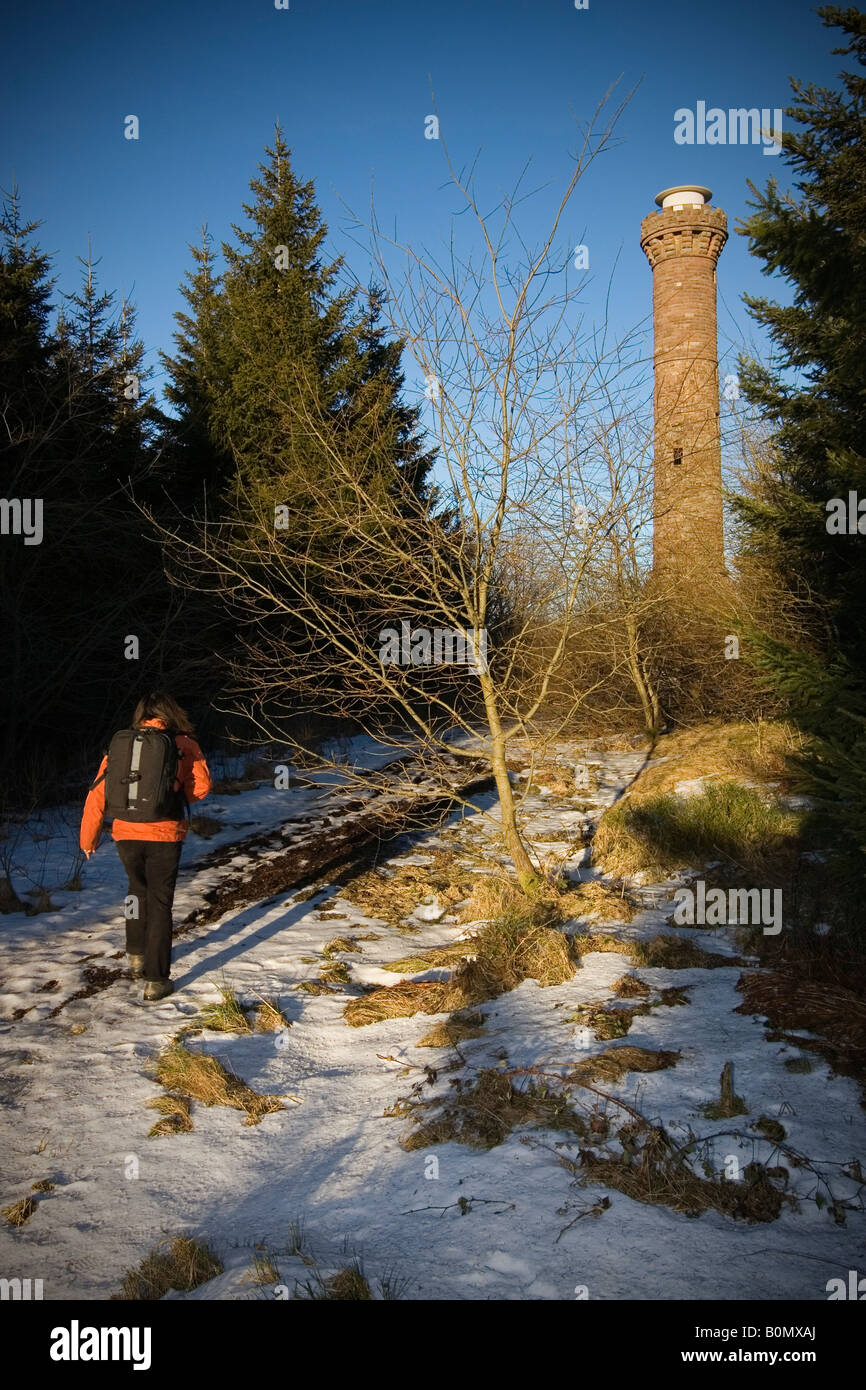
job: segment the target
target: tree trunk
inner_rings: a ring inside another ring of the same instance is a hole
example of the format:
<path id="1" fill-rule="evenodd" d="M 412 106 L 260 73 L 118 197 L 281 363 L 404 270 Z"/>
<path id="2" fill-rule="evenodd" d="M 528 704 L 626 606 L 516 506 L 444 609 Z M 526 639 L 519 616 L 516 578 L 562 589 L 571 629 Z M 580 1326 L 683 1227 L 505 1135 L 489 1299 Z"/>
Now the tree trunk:
<path id="1" fill-rule="evenodd" d="M 500 807 L 503 832 L 506 847 L 514 865 L 519 884 L 526 894 L 541 881 L 541 875 L 531 859 L 519 831 L 512 787 L 509 778 L 505 755 L 506 739 L 501 725 L 493 686 L 488 673 L 481 675 L 482 690 L 491 742 L 491 769 L 495 780 Z"/>
<path id="2" fill-rule="evenodd" d="M 636 618 L 632 612 L 627 612 L 625 621 L 627 637 L 627 657 L 629 670 L 641 702 L 646 728 L 650 736 L 655 740 L 661 725 L 660 707 L 657 692 L 640 659 L 639 643 Z"/>

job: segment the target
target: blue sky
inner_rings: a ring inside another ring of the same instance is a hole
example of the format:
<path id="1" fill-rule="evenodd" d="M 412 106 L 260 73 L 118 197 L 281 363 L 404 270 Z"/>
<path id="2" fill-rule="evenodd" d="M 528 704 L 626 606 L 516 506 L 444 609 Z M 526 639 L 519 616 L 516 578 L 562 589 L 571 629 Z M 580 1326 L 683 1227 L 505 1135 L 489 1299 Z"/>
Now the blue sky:
<path id="1" fill-rule="evenodd" d="M 478 156 L 480 187 L 489 195 L 511 186 L 529 158 L 533 185 L 566 181 L 576 140 L 575 118 L 587 118 L 612 81 L 620 94 L 639 84 L 618 128 L 618 145 L 595 164 L 572 203 L 565 230 L 569 240 L 589 247 L 591 280 L 583 297 L 586 314 L 600 323 L 612 267 L 617 263 L 609 311 L 617 332 L 649 319 L 652 277 L 639 245 L 639 224 L 660 188 L 693 180 L 713 188 L 713 202 L 727 210 L 731 235 L 719 266 L 720 355 L 754 332 L 739 296 L 772 288 L 733 227 L 746 213 L 747 179 L 762 187 L 772 173 L 788 182 L 786 166 L 756 145 L 679 146 L 674 141 L 674 110 L 683 106 L 784 108 L 791 100 L 788 74 L 832 86 L 844 60 L 829 53 L 838 39 L 801 0 L 728 0 L 710 7 L 669 0 L 591 0 L 586 11 L 565 0 L 290 0 L 290 10 L 276 10 L 272 0 L 152 0 L 146 5 L 48 0 L 7 17 L 0 184 L 18 182 L 26 215 L 42 220 L 41 244 L 52 253 L 60 290 L 75 288 L 76 262 L 91 238 L 103 287 L 131 293 L 151 364 L 158 366 L 155 349 L 170 347 L 180 279 L 189 265 L 188 246 L 205 220 L 217 241 L 228 236 L 277 117 L 283 124 L 298 175 L 315 181 L 333 253 L 343 252 L 358 279 L 369 280 L 369 257 L 350 234 L 346 206 L 366 215 L 372 178 L 379 222 L 410 243 L 438 247 L 449 233 L 456 200 L 446 187 L 441 143 L 423 138 L 432 91 L 453 158 L 459 164 Z M 520 225 L 529 242 L 541 235 L 550 202 L 543 197 L 521 213 Z M 124 140 L 123 121 L 129 113 L 140 117 L 140 140 Z"/>

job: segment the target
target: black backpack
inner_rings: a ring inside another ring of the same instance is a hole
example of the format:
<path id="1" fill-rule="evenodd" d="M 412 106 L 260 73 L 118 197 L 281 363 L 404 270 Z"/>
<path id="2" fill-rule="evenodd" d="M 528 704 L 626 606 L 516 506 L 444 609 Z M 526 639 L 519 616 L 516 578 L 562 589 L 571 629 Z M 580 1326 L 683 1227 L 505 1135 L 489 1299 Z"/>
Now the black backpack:
<path id="1" fill-rule="evenodd" d="M 178 770 L 179 755 L 174 733 L 154 727 L 143 727 L 136 729 L 123 729 L 114 734 L 108 749 L 106 770 L 93 785 L 105 780 L 105 816 L 135 823 L 183 819 L 187 803 L 183 790 L 174 791 Z"/>

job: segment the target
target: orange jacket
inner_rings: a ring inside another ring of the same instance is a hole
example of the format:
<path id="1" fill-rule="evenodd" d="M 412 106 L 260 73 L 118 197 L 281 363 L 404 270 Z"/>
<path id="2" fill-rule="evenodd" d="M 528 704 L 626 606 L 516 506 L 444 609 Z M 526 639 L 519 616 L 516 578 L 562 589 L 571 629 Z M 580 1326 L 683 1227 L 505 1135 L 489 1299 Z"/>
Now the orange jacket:
<path id="1" fill-rule="evenodd" d="M 178 776 L 174 785 L 176 791 L 183 787 L 188 802 L 200 801 L 208 795 L 212 788 L 212 780 L 201 749 L 194 739 L 184 734 L 177 734 L 176 741 L 179 755 Z M 113 840 L 182 841 L 186 838 L 187 826 L 186 820 L 166 820 L 144 823 L 131 823 L 115 818 L 112 825 Z M 91 788 L 85 801 L 80 832 L 80 848 L 86 853 L 92 852 L 98 844 L 105 810 L 105 784 L 104 780 Z M 145 721 L 142 727 L 166 728 L 162 721 L 154 719 Z M 102 759 L 97 777 L 101 777 L 107 765 L 107 756 Z"/>

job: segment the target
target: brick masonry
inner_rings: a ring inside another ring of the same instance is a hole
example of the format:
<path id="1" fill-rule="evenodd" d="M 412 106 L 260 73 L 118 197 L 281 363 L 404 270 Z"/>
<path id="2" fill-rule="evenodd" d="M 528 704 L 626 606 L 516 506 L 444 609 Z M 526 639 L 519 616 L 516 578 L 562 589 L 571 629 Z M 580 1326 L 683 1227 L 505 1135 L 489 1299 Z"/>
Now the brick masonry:
<path id="1" fill-rule="evenodd" d="M 721 209 L 705 204 L 654 212 L 641 221 L 641 245 L 653 271 L 654 361 L 654 571 L 673 578 L 724 576 L 724 566 L 716 299 L 716 265 L 727 238 L 727 217 Z"/>

